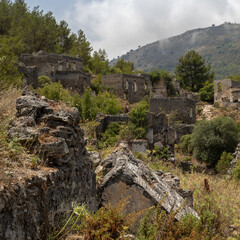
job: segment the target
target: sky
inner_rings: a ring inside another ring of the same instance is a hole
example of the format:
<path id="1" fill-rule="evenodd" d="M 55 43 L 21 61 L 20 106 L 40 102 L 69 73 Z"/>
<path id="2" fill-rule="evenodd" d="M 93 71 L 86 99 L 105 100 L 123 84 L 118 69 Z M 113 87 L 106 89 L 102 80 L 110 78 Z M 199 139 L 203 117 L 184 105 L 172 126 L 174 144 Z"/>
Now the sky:
<path id="1" fill-rule="evenodd" d="M 219 25 L 225 22 L 240 23 L 240 0 L 24 0 L 31 10 L 35 5 L 45 12 L 51 11 L 58 22 L 65 19 L 73 33 L 77 33 L 78 29 L 82 29 L 96 52 L 99 48 L 105 49 L 108 55 L 109 59 L 116 58 L 124 54 L 132 49 L 134 50 L 149 43 L 183 33 L 188 30 L 207 27 L 211 26 L 212 24 Z"/>

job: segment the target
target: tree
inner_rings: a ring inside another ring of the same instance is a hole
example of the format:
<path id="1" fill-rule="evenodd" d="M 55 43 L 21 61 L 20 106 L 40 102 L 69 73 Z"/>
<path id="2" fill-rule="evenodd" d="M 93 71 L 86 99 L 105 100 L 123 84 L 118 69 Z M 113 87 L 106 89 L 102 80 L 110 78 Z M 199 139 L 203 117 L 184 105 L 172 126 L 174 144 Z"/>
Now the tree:
<path id="1" fill-rule="evenodd" d="M 133 63 L 129 61 L 125 61 L 124 58 L 120 58 L 122 59 L 119 59 L 113 67 L 113 69 L 112 69 L 114 73 L 121 73 L 132 74 L 133 72 L 134 67 L 134 63 Z"/>
<path id="2" fill-rule="evenodd" d="M 196 92 L 200 90 L 203 86 L 206 81 L 212 82 L 212 81 L 214 77 L 214 73 L 211 69 L 211 65 L 206 65 L 204 60 L 196 51 L 192 50 L 188 52 L 187 52 L 185 56 L 180 58 L 175 73 L 178 79 L 180 79 L 181 85 L 185 88 Z"/>
<path id="3" fill-rule="evenodd" d="M 91 58 L 91 53 L 93 49 L 92 48 L 90 43 L 87 39 L 83 31 L 79 29 L 77 37 L 75 34 L 75 41 L 74 45 L 70 51 L 70 54 L 75 55 L 80 55 L 83 61 L 84 67 L 86 71 L 89 67 L 89 65 Z"/>
<path id="4" fill-rule="evenodd" d="M 110 70 L 109 64 L 109 60 L 108 60 L 106 51 L 103 49 L 99 49 L 99 51 L 94 51 L 93 56 L 91 59 L 90 64 L 90 71 L 91 69 L 92 73 L 97 74 L 101 73 L 103 74 L 107 74 Z"/>
<path id="5" fill-rule="evenodd" d="M 232 118 L 228 117 L 219 117 L 212 120 L 204 120 L 198 123 L 194 128 L 192 139 L 192 146 L 194 155 L 198 160 L 203 161 L 207 163 L 212 166 L 215 166 L 219 160 L 223 152 L 234 152 L 238 142 L 238 130 L 236 122 Z"/>

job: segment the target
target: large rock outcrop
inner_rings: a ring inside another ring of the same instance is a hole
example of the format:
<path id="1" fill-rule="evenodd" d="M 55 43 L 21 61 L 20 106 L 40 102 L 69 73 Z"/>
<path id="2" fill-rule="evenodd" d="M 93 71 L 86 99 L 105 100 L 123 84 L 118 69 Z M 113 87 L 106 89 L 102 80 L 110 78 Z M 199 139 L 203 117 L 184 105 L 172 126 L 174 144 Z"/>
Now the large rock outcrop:
<path id="1" fill-rule="evenodd" d="M 145 209 L 157 204 L 165 195 L 167 197 L 162 204 L 163 209 L 169 212 L 176 210 L 180 208 L 179 212 L 176 215 L 176 219 L 180 219 L 181 216 L 187 213 L 197 216 L 197 213 L 192 208 L 192 192 L 182 190 L 179 186 L 180 183 L 179 178 L 171 174 L 164 174 L 160 171 L 154 171 L 148 167 L 145 163 L 135 157 L 131 152 L 126 145 L 122 144 L 102 162 L 97 168 L 97 172 L 102 172 L 103 176 L 102 182 L 98 188 L 98 193 L 101 200 L 101 205 L 106 206 L 110 203 L 111 205 L 115 205 L 119 200 L 130 196 L 130 202 L 127 208 L 127 212 L 137 211 Z M 185 198 L 187 199 L 186 204 L 182 206 Z"/>
<path id="2" fill-rule="evenodd" d="M 23 96 L 17 99 L 16 105 L 17 111 L 17 118 L 11 123 L 9 131 L 9 137 L 18 139 L 33 152 L 39 155 L 43 162 L 34 170 L 27 168 L 21 171 L 21 178 L 17 176 L 12 183 L 1 187 L 0 190 L 0 239 L 19 239 L 23 240 L 28 239 L 47 239 L 49 234 L 63 219 L 63 215 L 70 212 L 75 205 L 85 203 L 90 211 L 95 210 L 97 206 L 96 201 L 96 177 L 92 167 L 92 163 L 86 150 L 83 131 L 79 126 L 79 119 L 77 109 L 59 105 L 53 101 L 42 98 L 31 92 L 25 92 Z"/>

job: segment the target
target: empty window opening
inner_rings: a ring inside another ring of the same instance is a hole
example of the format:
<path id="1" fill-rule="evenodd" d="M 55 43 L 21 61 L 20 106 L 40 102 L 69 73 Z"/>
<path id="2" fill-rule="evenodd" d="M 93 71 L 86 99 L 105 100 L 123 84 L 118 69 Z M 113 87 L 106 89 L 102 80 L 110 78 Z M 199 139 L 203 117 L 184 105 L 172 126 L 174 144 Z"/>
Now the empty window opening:
<path id="1" fill-rule="evenodd" d="M 54 65 L 50 65 L 50 71 L 53 73 L 55 69 Z"/>
<path id="2" fill-rule="evenodd" d="M 72 65 L 72 70 L 76 70 L 76 62 L 73 62 Z"/>
<path id="3" fill-rule="evenodd" d="M 144 85 L 144 89 L 147 90 L 148 89 L 148 85 L 145 81 Z"/>
<path id="4" fill-rule="evenodd" d="M 134 83 L 133 88 L 134 92 L 137 92 L 137 84 L 135 80 Z"/>
<path id="5" fill-rule="evenodd" d="M 128 89 L 129 83 L 128 85 L 128 80 L 125 80 L 125 89 Z"/>

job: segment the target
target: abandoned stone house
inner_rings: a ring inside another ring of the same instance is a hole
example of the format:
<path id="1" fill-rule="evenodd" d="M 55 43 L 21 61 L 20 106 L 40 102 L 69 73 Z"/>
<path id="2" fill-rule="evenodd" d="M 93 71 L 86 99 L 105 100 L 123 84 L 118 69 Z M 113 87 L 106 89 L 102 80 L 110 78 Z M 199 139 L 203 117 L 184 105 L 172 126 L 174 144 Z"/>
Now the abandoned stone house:
<path id="1" fill-rule="evenodd" d="M 136 75 L 125 74 L 119 73 L 121 74 L 113 74 L 103 75 L 102 78 L 102 84 L 106 85 L 113 89 L 115 92 L 116 96 L 128 101 L 131 104 L 137 102 L 138 102 L 145 96 L 149 96 L 152 92 L 152 85 L 148 75 L 144 74 Z"/>
<path id="2" fill-rule="evenodd" d="M 236 107 L 240 105 L 240 82 L 229 79 L 224 79 L 222 80 L 215 80 L 214 83 L 214 103 L 218 103 L 220 107 L 228 107 L 226 106 L 232 107 Z"/>
<path id="3" fill-rule="evenodd" d="M 31 54 L 20 54 L 19 61 L 25 66 L 20 66 L 19 69 L 25 76 L 27 85 L 31 85 L 36 88 L 38 85 L 38 81 L 37 76 L 46 76 L 50 78 L 52 82 L 56 82 L 60 81 L 64 88 L 67 88 L 76 91 L 81 94 L 83 93 L 84 89 L 91 85 L 91 78 L 90 74 L 84 73 L 83 70 L 83 61 L 80 56 L 75 57 L 66 56 L 58 54 L 43 52 L 45 51 L 41 51 Z"/>

